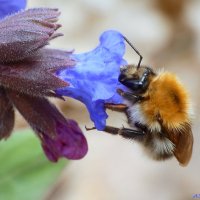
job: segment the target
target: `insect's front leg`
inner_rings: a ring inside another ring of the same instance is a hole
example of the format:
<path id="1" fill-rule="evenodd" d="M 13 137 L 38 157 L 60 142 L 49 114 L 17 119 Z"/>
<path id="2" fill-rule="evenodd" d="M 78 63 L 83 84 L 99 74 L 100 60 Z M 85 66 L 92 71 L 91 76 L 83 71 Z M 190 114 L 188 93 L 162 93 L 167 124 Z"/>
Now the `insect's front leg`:
<path id="1" fill-rule="evenodd" d="M 113 111 L 122 112 L 126 112 L 127 108 L 127 106 L 123 104 L 119 104 L 105 103 L 105 108 L 108 109 L 109 109 Z"/>
<path id="2" fill-rule="evenodd" d="M 126 92 L 120 89 L 117 89 L 117 93 L 121 96 L 125 98 L 123 99 L 126 99 L 132 102 L 132 103 L 136 103 L 145 99 L 145 97 L 138 95 L 136 95 L 130 92 Z"/>

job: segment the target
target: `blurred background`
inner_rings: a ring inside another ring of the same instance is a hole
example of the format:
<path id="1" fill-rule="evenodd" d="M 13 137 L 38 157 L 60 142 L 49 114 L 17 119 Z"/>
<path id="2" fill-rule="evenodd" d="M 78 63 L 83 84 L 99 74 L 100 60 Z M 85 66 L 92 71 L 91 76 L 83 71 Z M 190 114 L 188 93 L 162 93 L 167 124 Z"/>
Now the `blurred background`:
<path id="1" fill-rule="evenodd" d="M 181 167 L 175 159 L 162 162 L 152 161 L 145 155 L 138 144 L 97 131 L 86 132 L 84 126 L 92 126 L 88 113 L 82 104 L 74 100 L 69 99 L 65 102 L 55 102 L 68 117 L 78 121 L 87 138 L 89 146 L 89 152 L 83 160 L 68 162 L 62 161 L 57 164 L 50 164 L 42 153 L 39 142 L 36 140 L 33 147 L 27 142 L 34 138 L 21 139 L 17 141 L 19 146 L 24 146 L 24 150 L 14 154 L 9 154 L 9 145 L 0 146 L 1 151 L 5 150 L 6 159 L 11 161 L 18 157 L 27 156 L 32 162 L 24 162 L 6 171 L 9 167 L 5 166 L 4 178 L 7 182 L 0 181 L 0 185 L 6 187 L 9 194 L 11 190 L 15 195 L 5 197 L 0 199 L 21 199 L 64 200 L 131 200 L 135 199 L 142 200 L 150 199 L 169 200 L 188 200 L 194 198 L 196 194 L 200 194 L 200 182 L 199 178 L 200 164 L 200 136 L 199 132 L 200 126 L 200 94 L 199 90 L 200 82 L 200 0 L 142 0 L 138 1 L 132 0 L 29 0 L 28 7 L 41 7 L 45 6 L 59 8 L 61 12 L 60 22 L 64 26 L 59 30 L 65 34 L 51 43 L 52 47 L 64 49 L 75 49 L 76 53 L 86 52 L 94 48 L 98 43 L 98 39 L 103 30 L 114 29 L 120 31 L 132 42 L 144 57 L 143 64 L 151 66 L 156 70 L 161 68 L 176 73 L 189 91 L 194 106 L 195 118 L 193 122 L 194 146 L 192 159 L 187 167 Z M 126 118 L 121 114 L 110 111 L 109 115 L 108 124 L 119 127 L 126 124 Z M 139 58 L 129 46 L 125 58 L 131 63 L 137 63 Z M 26 170 L 14 175 L 15 187 L 10 189 L 9 184 L 13 183 L 12 176 L 9 180 L 7 176 L 23 166 L 29 166 Z M 21 133 L 22 128 L 26 128 L 26 123 L 18 114 L 17 119 L 16 131 Z M 29 151 L 34 151 L 40 151 L 31 157 Z M 28 189 L 25 185 L 30 184 L 33 178 L 33 183 Z M 39 160 L 45 159 L 42 165 L 41 166 Z M 27 172 L 29 177 L 23 178 Z M 14 134 L 18 137 L 24 134 Z M 28 133 L 23 135 L 33 135 Z M 13 145 L 9 144 L 14 150 Z M 22 194 L 23 198 L 18 196 Z"/>

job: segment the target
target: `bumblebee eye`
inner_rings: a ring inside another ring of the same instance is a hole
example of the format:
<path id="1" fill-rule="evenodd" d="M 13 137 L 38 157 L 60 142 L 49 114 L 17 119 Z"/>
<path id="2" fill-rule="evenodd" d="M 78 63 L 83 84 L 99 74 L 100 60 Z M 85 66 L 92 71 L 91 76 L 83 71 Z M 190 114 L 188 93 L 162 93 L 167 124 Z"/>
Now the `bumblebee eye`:
<path id="1" fill-rule="evenodd" d="M 138 73 L 129 74 L 125 73 L 122 72 L 119 76 L 118 81 L 125 86 L 132 90 L 135 94 L 139 94 L 144 92 L 148 88 L 149 82 L 149 76 L 155 75 L 153 74 L 155 73 L 151 70 L 147 68 L 144 68 L 146 69 Z"/>

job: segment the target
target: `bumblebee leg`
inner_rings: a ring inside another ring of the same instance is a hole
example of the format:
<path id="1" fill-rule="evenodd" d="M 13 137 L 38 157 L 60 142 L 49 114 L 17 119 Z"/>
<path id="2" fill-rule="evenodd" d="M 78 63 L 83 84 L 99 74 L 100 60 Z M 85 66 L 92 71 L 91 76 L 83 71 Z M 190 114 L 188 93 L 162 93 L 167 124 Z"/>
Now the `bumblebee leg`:
<path id="1" fill-rule="evenodd" d="M 120 131 L 120 129 L 115 127 L 110 126 L 106 126 L 104 130 L 103 131 L 114 135 L 118 135 Z"/>
<path id="2" fill-rule="evenodd" d="M 96 127 L 93 127 L 89 128 L 85 126 L 86 131 L 96 130 Z"/>
<path id="3" fill-rule="evenodd" d="M 144 125 L 138 122 L 135 122 L 135 127 L 136 127 L 140 130 L 144 132 L 145 132 L 149 131 L 147 130 L 147 126 Z"/>
<path id="4" fill-rule="evenodd" d="M 130 92 L 124 92 L 123 90 L 119 89 L 117 89 L 118 94 L 128 100 L 132 101 L 134 103 L 138 103 L 136 102 L 141 101 L 145 99 L 146 98 L 138 95 L 136 95 Z"/>
<path id="5" fill-rule="evenodd" d="M 121 112 L 125 112 L 127 108 L 127 106 L 123 104 L 118 104 L 106 103 L 105 106 L 106 109 L 109 109 L 113 111 Z"/>
<path id="6" fill-rule="evenodd" d="M 138 139 L 142 137 L 147 133 L 145 132 L 140 130 L 136 130 L 127 128 L 122 128 L 121 130 L 120 128 L 119 135 L 120 135 L 125 138 L 130 139 Z"/>
<path id="7" fill-rule="evenodd" d="M 121 129 L 110 126 L 106 126 L 104 130 L 103 131 L 114 135 L 118 135 L 120 130 Z M 88 128 L 85 126 L 85 129 L 88 131 L 97 129 L 95 128 L 97 127 Z"/>
<path id="8" fill-rule="evenodd" d="M 136 139 L 139 138 L 137 137 L 142 138 L 140 137 L 145 135 L 145 132 L 138 130 L 131 129 L 127 128 L 121 128 L 121 129 L 109 126 L 108 127 L 107 125 L 103 131 L 109 133 L 113 135 L 120 135 L 125 138 L 128 139 Z"/>
<path id="9" fill-rule="evenodd" d="M 137 130 L 126 128 L 118 128 L 110 126 L 106 126 L 104 130 L 103 131 L 110 134 L 115 135 L 120 135 L 125 138 L 128 139 L 137 139 L 139 140 L 143 138 L 146 134 L 146 132 L 141 130 Z M 87 131 L 93 130 L 97 128 L 94 127 L 90 128 L 85 127 Z"/>

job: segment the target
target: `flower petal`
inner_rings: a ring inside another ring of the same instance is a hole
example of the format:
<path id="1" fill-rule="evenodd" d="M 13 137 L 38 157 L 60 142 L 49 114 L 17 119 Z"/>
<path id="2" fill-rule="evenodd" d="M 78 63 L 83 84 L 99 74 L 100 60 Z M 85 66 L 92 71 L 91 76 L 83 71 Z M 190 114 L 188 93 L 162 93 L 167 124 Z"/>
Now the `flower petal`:
<path id="1" fill-rule="evenodd" d="M 14 63 L 4 64 L 0 64 L 0 84 L 7 88 L 20 92 L 36 96 L 37 95 L 48 95 L 52 94 L 52 91 L 58 88 L 62 87 L 66 87 L 68 84 L 62 80 L 55 76 L 54 72 L 59 69 L 65 68 L 71 66 L 75 64 L 73 60 L 70 57 L 71 52 L 67 52 L 59 50 L 51 49 L 45 49 L 43 48 L 35 54 L 28 58 L 22 61 Z"/>
<path id="2" fill-rule="evenodd" d="M 61 157 L 65 157 L 69 159 L 75 160 L 83 158 L 86 154 L 88 150 L 87 142 L 76 122 L 73 120 L 68 120 L 67 123 L 63 124 L 58 122 L 56 125 L 57 125 L 57 129 L 58 134 L 56 138 L 52 138 L 47 134 L 42 133 L 38 131 L 37 131 L 42 142 L 42 146 L 46 155 L 51 161 L 56 162 Z"/>
<path id="3" fill-rule="evenodd" d="M 26 0 L 0 0 L 0 19 L 6 16 L 19 11 L 23 9 L 25 9 L 26 5 Z"/>
<path id="4" fill-rule="evenodd" d="M 6 93 L 4 89 L 1 86 L 0 91 L 0 140 L 3 139 L 7 139 L 10 135 L 13 129 L 14 125 L 14 111 L 13 106 Z"/>
<path id="5" fill-rule="evenodd" d="M 37 50 L 42 47 L 48 44 L 48 41 L 62 35 L 54 32 L 61 26 L 55 23 L 60 13 L 59 13 L 57 9 L 43 8 L 34 8 L 36 9 L 31 9 L 24 11 L 18 13 L 7 17 L 0 22 L 0 62 L 5 63 L 17 61 L 22 60 L 32 54 Z"/>
<path id="6" fill-rule="evenodd" d="M 120 70 L 120 66 L 127 64 L 123 57 L 125 50 L 125 45 L 123 36 L 119 32 L 110 30 L 103 33 L 100 38 L 100 43 L 98 47 L 91 51 L 87 53 L 79 54 L 75 54 L 71 56 L 77 63 L 74 67 L 58 71 L 57 74 L 60 78 L 70 83 L 70 87 L 63 88 L 56 90 L 56 93 L 67 96 L 77 99 L 82 102 L 87 106 L 91 118 L 94 122 L 97 129 L 102 130 L 104 129 L 107 116 L 105 112 L 104 104 L 105 102 L 114 103 L 121 103 L 122 101 L 121 97 L 116 94 L 116 90 L 120 85 L 118 78 Z"/>
<path id="7" fill-rule="evenodd" d="M 47 156 L 51 161 L 55 162 L 61 157 L 65 157 L 69 159 L 79 159 L 85 156 L 88 150 L 87 142 L 78 125 L 75 121 L 71 120 L 66 120 L 62 115 L 56 108 L 54 105 L 44 98 L 33 97 L 9 91 L 8 94 L 13 103 L 30 125 L 37 134 L 41 140 L 44 151 Z"/>

